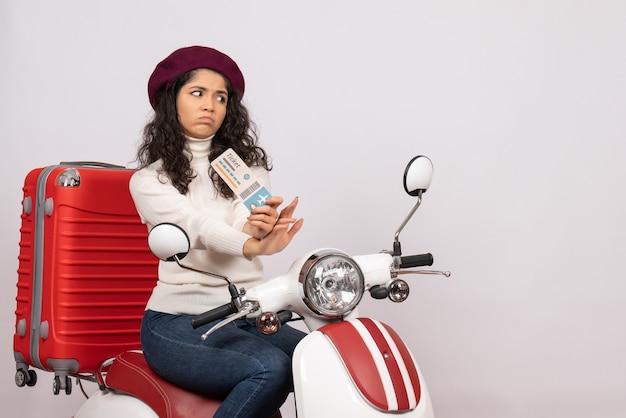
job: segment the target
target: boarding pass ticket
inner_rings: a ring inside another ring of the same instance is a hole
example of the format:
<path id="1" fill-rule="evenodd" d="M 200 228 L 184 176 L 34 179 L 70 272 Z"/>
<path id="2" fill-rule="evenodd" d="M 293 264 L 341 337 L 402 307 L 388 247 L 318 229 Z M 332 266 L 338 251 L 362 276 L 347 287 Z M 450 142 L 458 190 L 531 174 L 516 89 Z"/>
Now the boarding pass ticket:
<path id="1" fill-rule="evenodd" d="M 239 156 L 230 148 L 210 163 L 214 169 L 232 190 L 237 197 L 241 198 L 247 208 L 251 210 L 256 206 L 261 206 L 266 204 L 265 202 L 271 195 L 265 186 L 260 183 L 250 169 Z"/>

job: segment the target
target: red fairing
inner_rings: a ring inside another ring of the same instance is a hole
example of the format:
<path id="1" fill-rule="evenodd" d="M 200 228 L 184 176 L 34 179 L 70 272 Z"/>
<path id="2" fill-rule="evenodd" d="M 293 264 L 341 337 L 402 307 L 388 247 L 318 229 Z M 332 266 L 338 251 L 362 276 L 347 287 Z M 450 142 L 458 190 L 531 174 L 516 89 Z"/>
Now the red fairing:
<path id="1" fill-rule="evenodd" d="M 420 385 L 418 373 L 414 360 L 406 346 L 394 330 L 390 327 L 377 321 L 367 318 L 360 318 L 355 320 L 330 324 L 318 330 L 327 336 L 336 349 L 347 369 L 355 385 L 367 401 L 380 410 L 403 412 L 415 409 L 420 400 Z"/>

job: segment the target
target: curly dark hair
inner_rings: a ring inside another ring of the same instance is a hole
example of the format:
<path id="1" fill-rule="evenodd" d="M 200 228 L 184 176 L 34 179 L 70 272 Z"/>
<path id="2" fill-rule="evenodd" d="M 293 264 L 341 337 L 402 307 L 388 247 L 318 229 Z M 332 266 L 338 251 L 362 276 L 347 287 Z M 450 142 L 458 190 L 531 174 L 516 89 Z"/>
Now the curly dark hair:
<path id="1" fill-rule="evenodd" d="M 161 159 L 162 167 L 172 183 L 181 194 L 186 194 L 190 183 L 195 176 L 188 158 L 184 153 L 186 138 L 177 116 L 176 101 L 179 91 L 193 76 L 196 70 L 192 70 L 179 76 L 158 92 L 155 101 L 155 112 L 151 121 L 144 126 L 143 139 L 136 156 L 141 168 Z M 248 166 L 260 166 L 269 171 L 272 167 L 266 152 L 257 144 L 258 138 L 255 125 L 250 119 L 247 108 L 240 102 L 237 92 L 233 90 L 228 80 L 224 77 L 228 92 L 226 115 L 224 121 L 212 140 L 208 159 L 212 161 L 229 148 L 233 149 L 243 160 Z M 209 173 L 215 187 L 221 196 L 230 198 L 234 196 L 233 192 L 211 167 Z"/>

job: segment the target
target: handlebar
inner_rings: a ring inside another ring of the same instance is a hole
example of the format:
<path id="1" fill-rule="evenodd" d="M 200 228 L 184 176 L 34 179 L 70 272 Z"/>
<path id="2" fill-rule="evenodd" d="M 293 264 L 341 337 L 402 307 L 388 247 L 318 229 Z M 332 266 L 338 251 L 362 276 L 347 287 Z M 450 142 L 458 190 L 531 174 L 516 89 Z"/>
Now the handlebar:
<path id="1" fill-rule="evenodd" d="M 424 266 L 430 266 L 434 263 L 434 259 L 431 253 L 427 253 L 425 254 L 404 256 L 400 257 L 400 269 L 408 268 Z"/>
<path id="2" fill-rule="evenodd" d="M 201 314 L 191 317 L 191 324 L 194 329 L 219 319 L 221 319 L 227 316 L 238 312 L 237 308 L 232 301 L 230 303 L 222 305 Z"/>
<path id="3" fill-rule="evenodd" d="M 217 307 L 201 314 L 190 317 L 191 324 L 194 329 L 220 319 L 239 312 L 239 310 L 233 300 L 231 302 Z M 405 269 L 424 266 L 431 266 L 435 260 L 430 252 L 425 254 L 411 255 L 400 257 L 400 269 Z M 234 290 L 231 291 L 234 300 L 237 295 L 236 287 L 232 286 Z M 284 318 L 280 318 L 283 323 L 288 320 L 286 313 Z M 289 318 L 291 317 L 291 313 L 289 313 Z"/>

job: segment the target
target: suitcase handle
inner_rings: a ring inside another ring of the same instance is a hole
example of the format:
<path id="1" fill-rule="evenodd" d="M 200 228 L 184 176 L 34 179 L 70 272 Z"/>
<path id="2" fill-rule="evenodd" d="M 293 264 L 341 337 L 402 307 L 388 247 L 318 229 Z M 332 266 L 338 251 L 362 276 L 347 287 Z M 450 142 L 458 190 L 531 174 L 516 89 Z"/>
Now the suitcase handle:
<path id="1" fill-rule="evenodd" d="M 92 161 L 73 161 L 69 162 L 60 162 L 60 165 L 65 166 L 88 166 L 104 168 L 119 169 L 124 169 L 127 167 L 112 164 L 108 163 Z"/>

